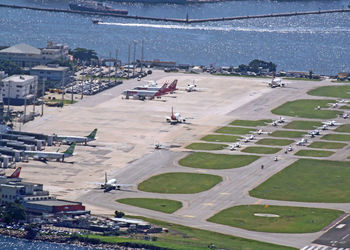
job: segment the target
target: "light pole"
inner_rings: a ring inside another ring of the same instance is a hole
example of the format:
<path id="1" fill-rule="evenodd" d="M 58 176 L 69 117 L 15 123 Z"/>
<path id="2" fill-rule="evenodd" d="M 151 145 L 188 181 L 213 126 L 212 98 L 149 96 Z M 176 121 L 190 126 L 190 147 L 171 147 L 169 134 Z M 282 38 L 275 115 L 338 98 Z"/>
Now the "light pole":
<path id="1" fill-rule="evenodd" d="M 135 70 L 136 56 L 136 43 L 137 45 L 136 41 L 132 42 L 134 43 L 134 47 L 133 60 L 133 78 L 135 75 Z"/>

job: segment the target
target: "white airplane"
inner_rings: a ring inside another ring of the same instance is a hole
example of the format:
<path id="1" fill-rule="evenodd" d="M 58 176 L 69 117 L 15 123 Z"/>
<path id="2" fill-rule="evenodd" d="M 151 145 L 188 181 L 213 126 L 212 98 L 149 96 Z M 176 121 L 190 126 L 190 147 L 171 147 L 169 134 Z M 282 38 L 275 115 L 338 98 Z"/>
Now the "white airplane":
<path id="1" fill-rule="evenodd" d="M 317 129 L 325 130 L 329 129 L 327 128 L 329 127 L 325 124 L 323 125 Z"/>
<path id="2" fill-rule="evenodd" d="M 237 142 L 229 146 L 229 149 L 232 151 L 237 149 L 235 148 L 240 148 L 241 146 L 239 142 Z"/>
<path id="3" fill-rule="evenodd" d="M 289 148 L 286 150 L 290 151 L 293 151 L 293 149 L 291 145 L 287 147 Z"/>
<path id="4" fill-rule="evenodd" d="M 284 82 L 283 84 L 281 78 L 277 78 L 273 77 L 271 81 L 271 82 L 268 83 L 269 87 L 273 88 L 280 87 L 285 87 L 285 86 Z"/>
<path id="5" fill-rule="evenodd" d="M 342 116 L 342 118 L 346 119 L 349 118 L 349 114 L 345 113 L 343 113 Z"/>
<path id="6" fill-rule="evenodd" d="M 261 129 L 257 130 L 259 131 L 253 132 L 259 135 L 264 134 L 269 134 L 269 132 L 265 132 Z"/>
<path id="7" fill-rule="evenodd" d="M 330 126 L 335 126 L 339 125 L 335 122 L 337 121 L 331 120 L 333 121 L 329 121 L 321 122 L 325 125 Z"/>
<path id="8" fill-rule="evenodd" d="M 278 123 L 284 123 L 286 121 L 284 117 L 281 117 L 277 120 L 275 121 Z"/>
<path id="9" fill-rule="evenodd" d="M 317 129 L 309 132 L 308 133 L 311 137 L 315 137 L 316 135 L 320 135 L 320 130 Z"/>
<path id="10" fill-rule="evenodd" d="M 186 86 L 186 91 L 189 92 L 197 91 L 196 87 L 198 86 L 194 83 L 194 80 L 192 84 L 188 84 L 187 88 Z"/>
<path id="11" fill-rule="evenodd" d="M 186 118 L 182 118 L 180 114 L 179 113 L 175 113 L 173 112 L 173 108 L 172 106 L 172 111 L 171 116 L 166 117 L 166 121 L 171 124 L 173 125 L 179 123 L 184 123 L 186 122 Z"/>
<path id="12" fill-rule="evenodd" d="M 33 151 L 24 151 L 24 154 L 25 156 L 33 158 L 35 160 L 39 160 L 44 162 L 45 163 L 49 160 L 54 160 L 58 161 L 60 160 L 63 162 L 65 158 L 69 157 L 73 155 L 76 144 L 77 143 L 72 143 L 66 151 L 62 152 L 53 152 Z"/>
<path id="13" fill-rule="evenodd" d="M 56 140 L 61 142 L 65 144 L 80 143 L 84 143 L 86 146 L 88 142 L 93 141 L 94 141 L 96 136 L 97 130 L 97 128 L 95 128 L 89 135 L 85 136 L 72 136 L 54 135 L 54 136 Z"/>
<path id="14" fill-rule="evenodd" d="M 152 80 L 151 81 L 147 81 L 148 84 L 144 85 L 144 87 L 157 87 L 158 85 L 158 83 L 156 81 Z"/>
<path id="15" fill-rule="evenodd" d="M 121 190 L 121 188 L 127 187 L 131 187 L 135 185 L 131 184 L 123 184 L 117 183 L 117 181 L 116 179 L 112 179 L 108 180 L 107 175 L 107 173 L 105 173 L 105 182 L 103 183 L 99 183 L 101 189 L 104 189 L 104 192 L 108 192 L 112 190 Z"/>
<path id="16" fill-rule="evenodd" d="M 250 141 L 250 138 L 248 137 L 246 137 L 241 140 L 246 143 Z"/>
<path id="17" fill-rule="evenodd" d="M 249 140 L 254 140 L 255 138 L 256 137 L 252 134 L 253 135 L 249 135 Z"/>
<path id="18" fill-rule="evenodd" d="M 296 145 L 301 146 L 305 146 L 305 144 L 309 141 L 305 138 L 303 138 L 299 141 L 298 141 Z"/>

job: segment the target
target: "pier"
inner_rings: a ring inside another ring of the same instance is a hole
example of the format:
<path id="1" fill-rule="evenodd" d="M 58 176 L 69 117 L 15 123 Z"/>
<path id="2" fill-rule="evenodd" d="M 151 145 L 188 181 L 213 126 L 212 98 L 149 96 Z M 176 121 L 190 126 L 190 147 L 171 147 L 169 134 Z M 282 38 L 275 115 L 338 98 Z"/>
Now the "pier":
<path id="1" fill-rule="evenodd" d="M 341 13 L 350 12 L 350 9 L 345 9 L 323 10 L 314 11 L 298 12 L 280 13 L 268 14 L 256 15 L 246 16 L 224 17 L 213 18 L 199 19 L 191 19 L 187 18 L 183 19 L 171 18 L 165 18 L 151 17 L 131 15 L 124 15 L 114 14 L 95 12 L 89 12 L 72 10 L 66 9 L 46 8 L 25 6 L 11 5 L 4 4 L 0 4 L 0 7 L 6 8 L 21 9 L 26 9 L 40 11 L 56 12 L 76 14 L 89 15 L 108 16 L 129 19 L 134 19 L 156 21 L 170 22 L 183 23 L 196 23 L 213 22 L 228 21 L 250 19 L 266 18 L 279 17 L 285 17 L 307 15 L 314 15 L 334 13 Z"/>

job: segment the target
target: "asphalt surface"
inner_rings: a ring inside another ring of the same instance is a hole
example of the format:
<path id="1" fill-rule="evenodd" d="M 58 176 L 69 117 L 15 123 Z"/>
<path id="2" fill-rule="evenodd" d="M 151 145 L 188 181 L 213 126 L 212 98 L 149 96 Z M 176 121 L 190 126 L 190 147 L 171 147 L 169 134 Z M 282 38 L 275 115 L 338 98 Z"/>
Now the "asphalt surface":
<path id="1" fill-rule="evenodd" d="M 237 119 L 279 119 L 269 111 L 287 101 L 306 98 L 322 99 L 322 97 L 307 96 L 306 92 L 318 86 L 329 84 L 329 82 L 287 81 L 287 87 L 274 89 L 262 88 L 264 79 L 251 79 L 255 86 L 260 83 L 260 87 L 247 86 L 248 96 L 240 99 L 238 95 L 242 95 L 242 90 L 233 88 L 226 91 L 210 86 L 202 93 L 185 93 L 177 94 L 177 102 L 168 101 L 168 106 L 175 104 L 177 109 L 188 110 L 194 118 L 193 124 L 181 124 L 174 126 L 159 123 L 164 119 L 162 109 L 168 108 L 153 102 L 132 101 L 112 102 L 116 98 L 121 98 L 122 91 L 146 83 L 135 80 L 126 81 L 120 85 L 84 99 L 60 113 L 45 116 L 27 125 L 30 131 L 35 127 L 48 127 L 47 130 L 70 124 L 72 132 L 89 126 L 101 128 L 99 135 L 103 138 L 92 143 L 98 147 L 79 147 L 77 155 L 73 157 L 74 165 L 50 163 L 45 166 L 47 182 L 51 193 L 62 195 L 80 194 L 73 199 L 81 201 L 95 213 L 111 214 L 117 209 L 125 212 L 207 230 L 278 244 L 301 248 L 309 244 L 322 235 L 325 231 L 305 234 L 285 234 L 256 232 L 208 222 L 207 219 L 225 208 L 245 204 L 263 204 L 328 208 L 338 209 L 349 212 L 350 204 L 289 202 L 258 199 L 249 196 L 249 191 L 300 158 L 294 155 L 297 150 L 306 147 L 298 147 L 293 143 L 293 153 L 284 154 L 285 145 L 279 153 L 271 155 L 260 155 L 261 158 L 247 166 L 239 168 L 218 170 L 189 168 L 180 166 L 176 162 L 190 152 L 182 148 L 172 148 L 171 145 L 184 146 L 195 137 L 194 142 L 204 135 L 202 131 L 207 131 L 208 125 L 215 131 L 218 127 L 227 125 L 231 121 Z M 209 190 L 195 194 L 162 194 L 137 191 L 137 185 L 152 176 L 167 172 L 207 173 L 222 176 L 223 181 Z M 114 201 L 121 198 L 137 198 L 135 197 L 175 199 L 183 202 L 183 207 L 171 215 L 118 203 Z M 109 178 L 116 178 L 119 183 L 134 184 L 134 188 L 105 193 L 95 185 L 87 182 L 103 175 L 105 171 L 109 173 Z M 161 133 L 168 142 L 167 149 L 153 150 L 149 146 Z M 333 155 L 323 159 L 344 160 L 349 156 L 349 145 Z M 43 182 L 39 172 L 42 167 L 29 163 L 32 170 L 31 181 Z M 164 72 L 156 72 L 146 78 L 147 80 L 154 80 L 175 76 Z M 273 138 L 266 134 L 256 135 L 256 140 L 242 144 L 242 148 L 254 145 L 256 141 L 262 138 Z M 270 126 L 256 127 L 268 132 L 281 129 L 281 125 L 277 127 Z M 211 153 L 242 154 L 244 152 L 224 150 Z M 235 78 L 234 84 L 246 83 L 247 79 Z M 285 117 L 287 122 L 303 119 L 289 117 Z M 136 108 L 138 112 L 126 117 L 125 112 L 132 112 Z M 211 103 L 211 106 L 199 105 L 202 101 Z M 214 77 L 216 82 L 228 77 Z M 319 136 L 309 139 L 310 143 L 315 140 L 319 140 Z M 119 110 L 114 110 L 112 105 L 120 105 Z M 344 123 L 345 120 L 339 118 L 334 120 Z M 146 152 L 136 156 L 135 151 Z M 274 161 L 274 155 L 278 155 L 278 162 Z M 232 86 L 223 84 L 225 90 Z M 331 129 L 321 133 L 330 133 Z M 179 78 L 183 74 L 175 74 Z M 196 77 L 206 77 L 201 74 Z M 84 116 L 90 116 L 85 121 Z M 91 190 L 91 185 L 97 188 Z M 77 115 L 77 109 L 81 114 Z"/>

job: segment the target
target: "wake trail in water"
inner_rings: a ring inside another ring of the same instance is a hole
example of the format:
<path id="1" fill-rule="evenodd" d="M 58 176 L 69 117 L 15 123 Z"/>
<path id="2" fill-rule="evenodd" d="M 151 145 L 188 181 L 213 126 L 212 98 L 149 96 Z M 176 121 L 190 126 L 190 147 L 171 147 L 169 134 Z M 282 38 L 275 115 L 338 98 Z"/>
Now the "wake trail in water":
<path id="1" fill-rule="evenodd" d="M 218 26 L 196 25 L 188 25 L 156 24 L 134 23 L 122 23 L 104 22 L 100 22 L 99 25 L 110 25 L 114 26 L 135 27 L 147 28 L 166 29 L 192 30 L 216 31 L 220 31 L 227 32 L 233 31 L 250 32 L 273 33 L 311 33 L 309 34 L 318 33 L 324 33 L 326 34 L 343 32 L 350 33 L 350 29 L 343 27 L 334 27 L 330 28 L 324 27 L 282 27 L 278 28 L 274 27 L 269 28 L 263 27 L 240 27 L 228 25 L 224 26 Z"/>

